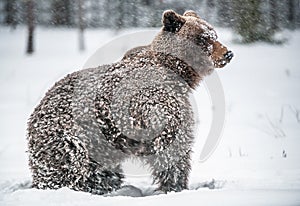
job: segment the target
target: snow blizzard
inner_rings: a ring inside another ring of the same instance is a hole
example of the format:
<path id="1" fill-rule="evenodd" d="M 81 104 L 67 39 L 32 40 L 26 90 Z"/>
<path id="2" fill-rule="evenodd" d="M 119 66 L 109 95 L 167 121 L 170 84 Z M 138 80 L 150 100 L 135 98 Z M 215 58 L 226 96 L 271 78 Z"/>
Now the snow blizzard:
<path id="1" fill-rule="evenodd" d="M 30 188 L 31 175 L 28 166 L 26 134 L 26 124 L 30 114 L 49 88 L 58 80 L 67 74 L 82 68 L 89 57 L 102 45 L 118 36 L 139 31 L 130 29 L 117 32 L 109 30 L 90 29 L 85 32 L 86 50 L 80 53 L 78 49 L 78 32 L 73 29 L 60 29 L 38 28 L 36 32 L 37 41 L 35 43 L 36 53 L 31 56 L 25 55 L 25 46 L 26 28 L 19 27 L 15 30 L 5 27 L 0 27 L 0 54 L 1 58 L 0 83 L 0 205 L 114 205 L 118 204 L 127 205 L 218 205 L 300 205 L 300 137 L 300 100 L 299 96 L 300 84 L 299 55 L 300 31 L 282 31 L 281 35 L 288 40 L 282 45 L 273 45 L 262 43 L 243 45 L 234 43 L 234 35 L 230 30 L 219 28 L 217 32 L 220 40 L 234 52 L 235 57 L 224 69 L 216 70 L 221 80 L 226 100 L 226 122 L 221 140 L 213 154 L 204 162 L 199 162 L 199 156 L 212 119 L 212 105 L 204 83 L 193 92 L 197 107 L 197 135 L 193 156 L 192 171 L 190 177 L 190 189 L 182 192 L 147 196 L 147 193 L 155 188 L 147 169 L 134 160 L 124 163 L 126 174 L 125 185 L 132 185 L 141 191 L 140 197 L 134 197 L 130 193 L 116 194 L 109 196 L 97 196 L 64 188 L 56 190 L 39 190 Z M 121 50 L 112 52 L 125 53 L 129 44 L 124 44 Z"/>

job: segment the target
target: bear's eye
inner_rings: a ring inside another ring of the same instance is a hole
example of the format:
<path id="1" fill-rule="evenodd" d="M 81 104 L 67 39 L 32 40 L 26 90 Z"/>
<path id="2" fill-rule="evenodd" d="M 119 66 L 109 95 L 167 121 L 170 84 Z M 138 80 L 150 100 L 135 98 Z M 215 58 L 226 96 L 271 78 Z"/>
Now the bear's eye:
<path id="1" fill-rule="evenodd" d="M 195 40 L 197 45 L 202 45 L 200 46 L 205 45 L 213 44 L 213 40 L 211 40 L 209 36 L 204 34 L 202 34 L 197 36 L 196 36 Z"/>
<path id="2" fill-rule="evenodd" d="M 204 36 L 200 35 L 196 36 L 195 39 L 196 43 L 202 45 L 206 40 L 206 38 Z"/>
<path id="3" fill-rule="evenodd" d="M 195 37 L 195 43 L 202 48 L 204 52 L 206 52 L 209 56 L 212 52 L 212 49 L 213 41 L 209 36 L 209 35 L 202 34 Z"/>

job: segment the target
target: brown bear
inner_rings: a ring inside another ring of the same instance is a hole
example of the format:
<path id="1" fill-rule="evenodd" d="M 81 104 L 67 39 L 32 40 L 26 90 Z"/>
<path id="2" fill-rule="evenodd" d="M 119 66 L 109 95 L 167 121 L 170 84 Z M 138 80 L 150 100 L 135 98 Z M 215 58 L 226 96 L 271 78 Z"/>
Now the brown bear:
<path id="1" fill-rule="evenodd" d="M 140 159 L 151 168 L 154 182 L 158 183 L 157 191 L 180 191 L 188 188 L 188 178 L 191 167 L 190 158 L 193 142 L 193 115 L 189 97 L 191 92 L 200 82 L 203 77 L 211 73 L 215 67 L 223 67 L 232 59 L 233 53 L 217 41 L 217 35 L 213 28 L 193 11 L 187 11 L 181 16 L 170 9 L 163 13 L 162 21 L 163 27 L 150 45 L 135 48 L 127 52 L 121 61 L 116 63 L 78 71 L 68 75 L 53 86 L 47 93 L 30 117 L 28 124 L 29 165 L 31 169 L 33 178 L 32 187 L 44 189 L 48 188 L 53 189 L 68 187 L 74 190 L 84 191 L 96 194 L 103 194 L 116 190 L 121 187 L 123 177 L 121 164 L 125 159 L 135 157 Z"/>

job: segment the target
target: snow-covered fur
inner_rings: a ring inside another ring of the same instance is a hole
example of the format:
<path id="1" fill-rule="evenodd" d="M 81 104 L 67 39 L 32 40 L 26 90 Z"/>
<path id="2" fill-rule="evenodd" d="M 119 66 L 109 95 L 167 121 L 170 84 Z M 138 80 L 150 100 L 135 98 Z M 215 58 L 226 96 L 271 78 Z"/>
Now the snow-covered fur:
<path id="1" fill-rule="evenodd" d="M 62 187 L 98 194 L 103 194 L 117 189 L 121 187 L 123 175 L 120 165 L 127 158 L 137 157 L 150 166 L 154 179 L 159 185 L 158 190 L 165 192 L 187 189 L 189 172 L 191 168 L 190 157 L 193 140 L 193 116 L 189 98 L 191 88 L 195 88 L 204 76 L 211 73 L 214 67 L 222 67 L 232 59 L 232 53 L 217 41 L 216 33 L 210 25 L 201 19 L 192 11 L 187 11 L 184 15 L 180 15 L 169 9 L 163 13 L 163 28 L 150 45 L 132 49 L 125 54 L 122 60 L 116 63 L 83 70 L 70 74 L 55 84 L 46 94 L 31 116 L 28 125 L 29 164 L 33 175 L 33 187 L 44 189 L 48 188 L 55 189 Z"/>

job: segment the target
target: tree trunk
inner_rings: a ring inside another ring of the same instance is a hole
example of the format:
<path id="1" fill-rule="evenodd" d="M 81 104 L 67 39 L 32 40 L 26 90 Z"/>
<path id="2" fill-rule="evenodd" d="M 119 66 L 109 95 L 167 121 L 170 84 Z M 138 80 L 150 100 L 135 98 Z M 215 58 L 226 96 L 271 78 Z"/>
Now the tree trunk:
<path id="1" fill-rule="evenodd" d="M 78 18 L 79 34 L 79 50 L 81 51 L 85 50 L 84 33 L 85 26 L 84 23 L 84 11 L 83 4 L 84 0 L 78 0 Z"/>
<path id="2" fill-rule="evenodd" d="M 214 8 L 215 4 L 214 0 L 206 0 L 205 7 L 205 17 L 207 21 L 211 21 L 212 15 Z"/>
<path id="3" fill-rule="evenodd" d="M 217 20 L 219 25 L 223 27 L 233 27 L 234 21 L 233 23 L 232 19 L 234 15 L 233 12 L 233 8 L 234 0 L 218 0 L 216 4 L 217 8 Z"/>
<path id="4" fill-rule="evenodd" d="M 91 6 L 90 4 L 91 10 L 91 21 L 89 26 L 96 27 L 102 26 L 101 18 L 100 15 L 103 11 L 103 8 L 101 8 L 100 3 L 98 0 L 93 0 L 95 1 L 91 1 Z"/>
<path id="5" fill-rule="evenodd" d="M 278 15 L 277 12 L 278 12 L 277 8 L 278 10 L 277 5 L 277 0 L 270 0 L 270 20 L 271 28 L 274 32 L 275 31 L 278 29 L 278 22 L 277 15 Z"/>
<path id="6" fill-rule="evenodd" d="M 5 3 L 4 9 L 5 13 L 4 21 L 6 25 L 11 25 L 14 29 L 16 26 L 17 22 L 16 17 L 17 13 L 16 4 L 16 0 L 6 0 Z"/>
<path id="7" fill-rule="evenodd" d="M 26 11 L 27 21 L 28 33 L 27 46 L 26 53 L 28 54 L 32 54 L 34 51 L 34 32 L 35 26 L 34 21 L 35 17 L 34 12 L 34 1 L 32 0 L 27 0 L 26 3 Z"/>
<path id="8" fill-rule="evenodd" d="M 288 0 L 288 24 L 291 29 L 294 29 L 295 27 L 295 5 L 296 7 L 294 0 Z"/>
<path id="9" fill-rule="evenodd" d="M 116 25 L 117 31 L 124 27 L 124 19 L 125 15 L 124 6 L 124 1 L 120 0 L 116 1 L 117 3 L 116 12 L 118 13 L 118 17 L 116 19 Z"/>
<path id="10" fill-rule="evenodd" d="M 137 19 L 138 13 L 138 8 L 139 4 L 138 6 L 139 1 L 135 2 L 137 3 L 132 2 L 132 11 L 130 12 L 132 15 L 132 25 L 133 27 L 137 27 L 138 25 L 138 17 Z"/>

